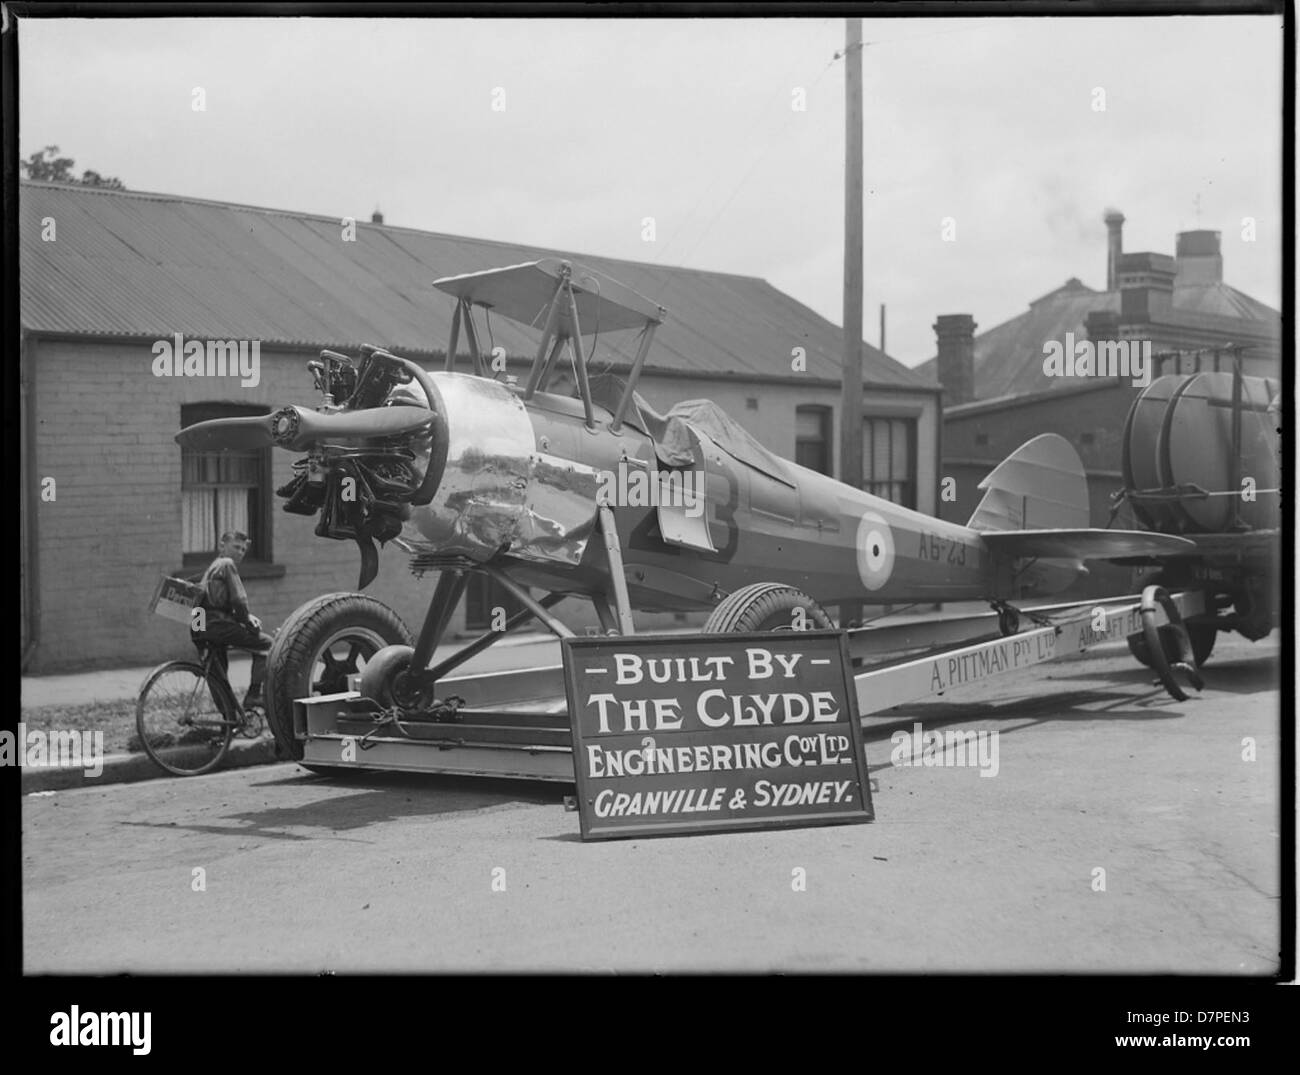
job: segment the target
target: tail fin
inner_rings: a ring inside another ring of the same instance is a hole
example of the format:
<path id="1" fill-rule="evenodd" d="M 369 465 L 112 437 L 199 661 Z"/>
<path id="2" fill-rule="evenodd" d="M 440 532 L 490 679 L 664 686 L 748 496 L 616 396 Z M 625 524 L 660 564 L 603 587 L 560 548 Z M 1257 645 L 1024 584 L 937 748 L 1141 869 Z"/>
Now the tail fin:
<path id="1" fill-rule="evenodd" d="M 1010 455 L 982 480 L 977 488 L 988 490 L 967 523 L 970 528 L 983 531 L 1001 531 L 1088 528 L 1090 521 L 1089 497 L 1086 478 L 1080 459 L 1071 444 L 1059 435 L 1048 433 L 1031 439 Z"/>

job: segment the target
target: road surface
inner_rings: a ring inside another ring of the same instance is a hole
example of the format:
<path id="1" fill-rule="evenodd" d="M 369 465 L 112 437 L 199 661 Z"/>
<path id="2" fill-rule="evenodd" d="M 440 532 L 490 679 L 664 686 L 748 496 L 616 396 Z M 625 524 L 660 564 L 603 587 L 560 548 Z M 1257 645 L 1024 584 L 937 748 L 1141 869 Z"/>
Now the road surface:
<path id="1" fill-rule="evenodd" d="M 978 685 L 865 722 L 876 819 L 872 824 L 583 844 L 560 787 L 390 774 L 329 779 L 290 764 L 26 797 L 23 803 L 24 966 L 28 972 L 369 971 L 998 971 L 1268 974 L 1277 966 L 1279 939 L 1279 644 L 1224 637 L 1206 671 L 1207 691 L 1185 704 L 1167 698 L 1118 646 Z M 997 775 L 984 777 L 978 768 L 891 765 L 892 734 L 922 728 L 997 731 Z"/>

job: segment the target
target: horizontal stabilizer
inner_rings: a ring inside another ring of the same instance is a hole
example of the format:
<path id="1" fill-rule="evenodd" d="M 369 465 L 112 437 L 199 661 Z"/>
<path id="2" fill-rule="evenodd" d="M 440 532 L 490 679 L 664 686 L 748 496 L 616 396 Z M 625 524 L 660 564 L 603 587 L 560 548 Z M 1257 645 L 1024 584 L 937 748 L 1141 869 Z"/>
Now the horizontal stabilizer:
<path id="1" fill-rule="evenodd" d="M 1015 558 L 1024 557 L 1078 560 L 1119 558 L 1166 555 L 1190 552 L 1196 548 L 1195 542 L 1181 537 L 1142 531 L 1087 529 L 1043 529 L 1026 530 L 984 531 L 979 536 L 996 555 Z"/>

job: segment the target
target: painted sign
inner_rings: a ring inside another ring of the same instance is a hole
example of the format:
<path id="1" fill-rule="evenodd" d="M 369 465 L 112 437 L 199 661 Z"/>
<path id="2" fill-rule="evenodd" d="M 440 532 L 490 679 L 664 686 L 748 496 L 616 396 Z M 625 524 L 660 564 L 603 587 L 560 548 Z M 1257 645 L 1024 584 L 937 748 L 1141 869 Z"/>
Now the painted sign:
<path id="1" fill-rule="evenodd" d="M 164 576 L 157 585 L 150 602 L 150 607 L 156 614 L 178 622 L 190 623 L 193 608 L 203 594 L 203 588 L 187 580 Z"/>
<path id="2" fill-rule="evenodd" d="M 843 634 L 835 630 L 756 634 L 568 638 L 562 644 L 583 839 L 868 821 L 873 815 L 849 660 Z"/>

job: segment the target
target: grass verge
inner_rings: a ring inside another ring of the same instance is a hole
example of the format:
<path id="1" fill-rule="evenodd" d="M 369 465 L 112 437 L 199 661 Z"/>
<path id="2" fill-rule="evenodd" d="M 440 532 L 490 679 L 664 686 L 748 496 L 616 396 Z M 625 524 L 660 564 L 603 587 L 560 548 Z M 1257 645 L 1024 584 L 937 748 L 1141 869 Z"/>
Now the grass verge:
<path id="1" fill-rule="evenodd" d="M 107 754 L 140 752 L 136 731 L 136 704 L 134 698 L 116 701 L 25 707 L 21 710 L 21 718 L 28 730 L 55 731 L 102 731 L 104 740 L 103 750 Z"/>

